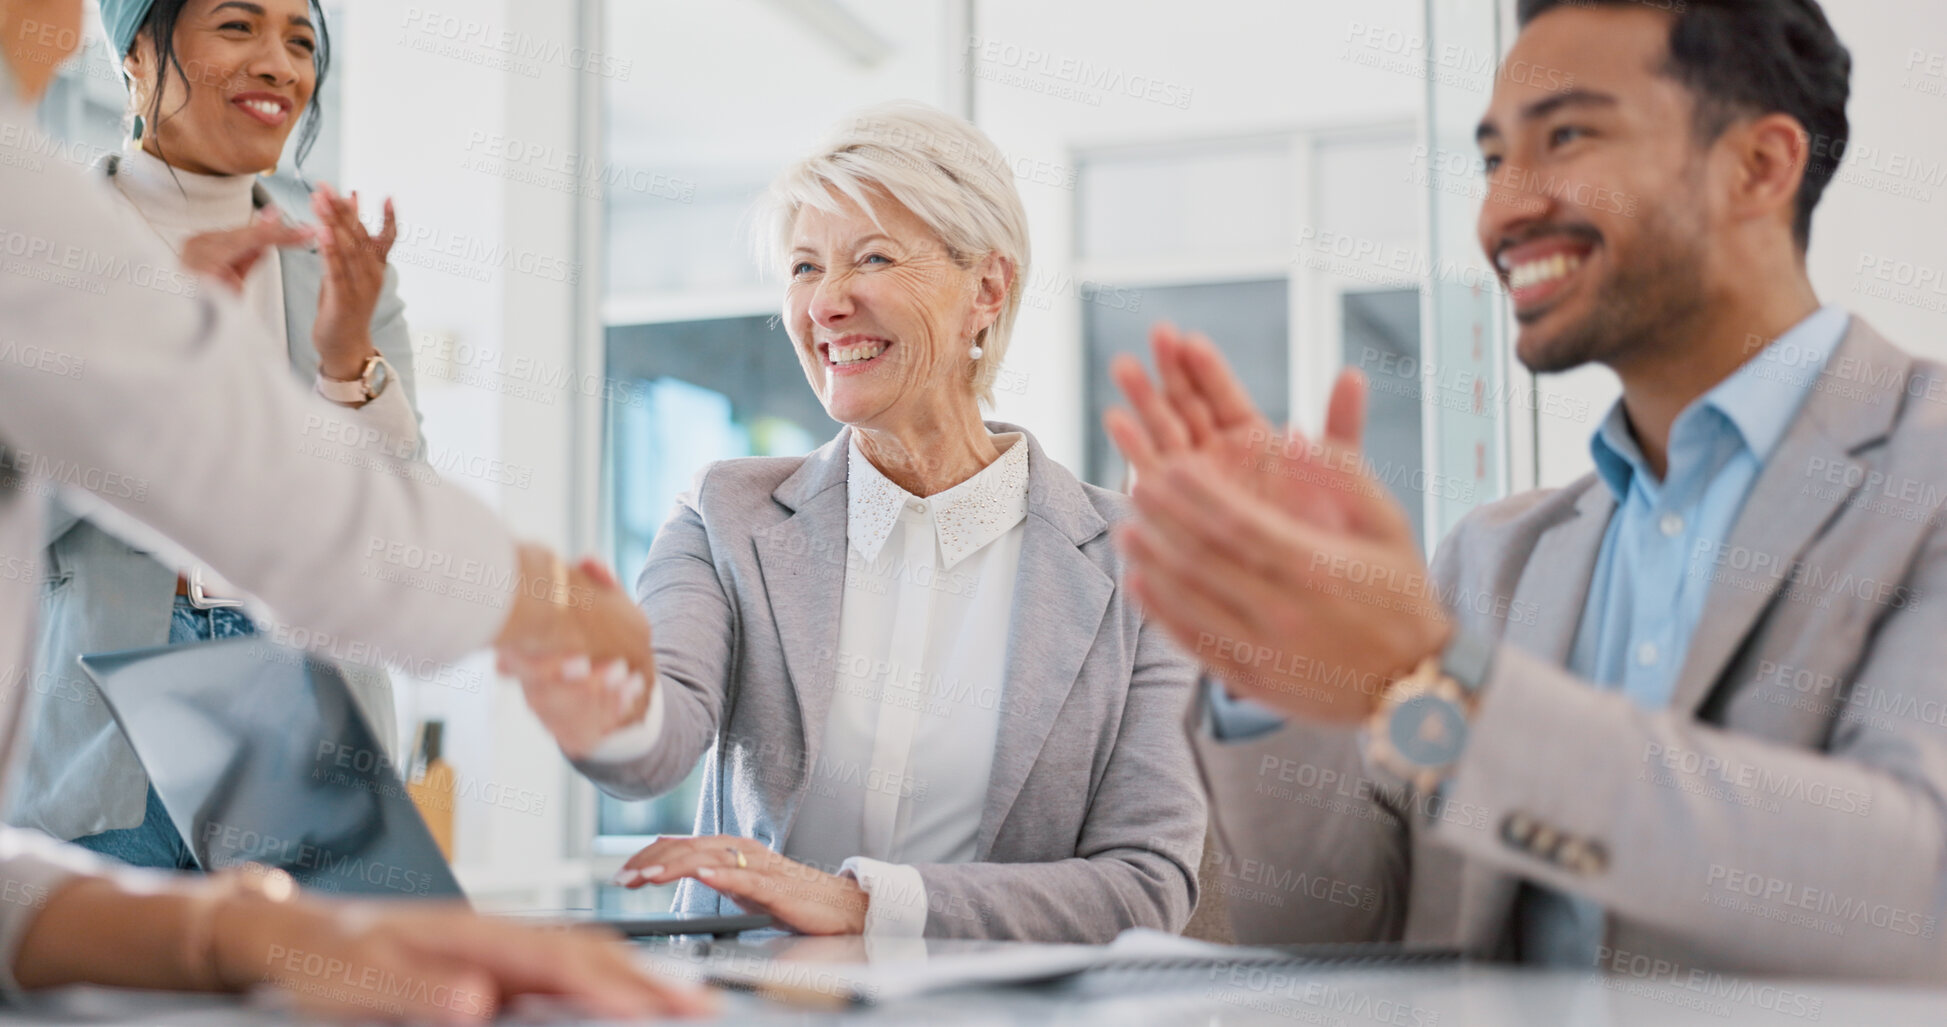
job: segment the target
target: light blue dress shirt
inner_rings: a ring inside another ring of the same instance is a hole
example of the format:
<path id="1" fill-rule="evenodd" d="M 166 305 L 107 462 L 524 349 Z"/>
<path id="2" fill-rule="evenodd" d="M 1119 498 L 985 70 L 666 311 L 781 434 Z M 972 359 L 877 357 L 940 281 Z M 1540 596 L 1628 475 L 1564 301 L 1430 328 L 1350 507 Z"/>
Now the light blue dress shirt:
<path id="1" fill-rule="evenodd" d="M 1648 466 L 1633 436 L 1620 400 L 1590 442 L 1596 471 L 1618 503 L 1604 535 L 1568 663 L 1571 673 L 1599 687 L 1620 691 L 1645 710 L 1665 709 L 1706 603 L 1716 550 L 1726 539 L 1752 487 L 1850 325 L 1845 309 L 1827 306 L 1814 313 L 1681 412 L 1671 427 L 1665 475 L 1660 481 Z M 1603 934 L 1603 911 L 1591 902 L 1529 884 L 1517 900 L 1524 962 L 1585 968 L 1594 964 Z"/>

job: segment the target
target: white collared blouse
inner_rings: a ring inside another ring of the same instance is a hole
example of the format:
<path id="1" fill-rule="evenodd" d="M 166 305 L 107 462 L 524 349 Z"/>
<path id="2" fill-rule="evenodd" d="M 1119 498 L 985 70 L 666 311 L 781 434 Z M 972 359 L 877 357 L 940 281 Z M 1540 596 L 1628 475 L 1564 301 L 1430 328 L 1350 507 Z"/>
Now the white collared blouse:
<path id="1" fill-rule="evenodd" d="M 847 468 L 847 564 L 839 623 L 839 648 L 833 655 L 834 693 L 809 785 L 782 849 L 784 856 L 821 869 L 854 875 L 869 894 L 866 933 L 869 938 L 920 938 L 929 911 L 923 879 L 911 864 L 973 860 L 1000 726 L 1011 611 L 1028 506 L 1028 445 L 1015 432 L 992 436 L 1002 455 L 964 482 L 931 497 L 914 496 L 887 479 L 852 442 Z M 595 762 L 625 762 L 650 752 L 661 734 L 667 682 L 659 682 L 642 721 L 611 734 L 589 757 Z"/>
<path id="2" fill-rule="evenodd" d="M 1028 448 L 1015 433 L 993 438 L 1003 455 L 969 479 L 932 497 L 914 497 L 880 473 L 853 442 L 848 461 L 848 550 L 832 705 L 807 792 L 783 849 L 786 856 L 812 865 L 852 872 L 872 895 L 867 914 L 867 935 L 917 938 L 923 933 L 928 909 L 921 875 L 907 864 L 972 861 L 998 737 L 1011 608 L 1028 505 Z"/>

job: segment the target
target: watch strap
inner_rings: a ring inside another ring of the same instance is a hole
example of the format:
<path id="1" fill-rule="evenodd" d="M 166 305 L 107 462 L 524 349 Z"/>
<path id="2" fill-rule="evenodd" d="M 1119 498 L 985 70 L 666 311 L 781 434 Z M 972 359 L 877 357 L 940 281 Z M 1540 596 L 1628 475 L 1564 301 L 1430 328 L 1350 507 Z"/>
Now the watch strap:
<path id="1" fill-rule="evenodd" d="M 1495 643 L 1491 638 L 1461 626 L 1456 626 L 1452 637 L 1440 656 L 1440 671 L 1456 683 L 1471 697 L 1476 696 L 1486 684 L 1495 652 Z"/>
<path id="2" fill-rule="evenodd" d="M 333 379 L 320 372 L 315 378 L 315 389 L 321 396 L 333 402 L 343 404 L 363 403 L 372 399 L 363 378 L 344 381 Z"/>
<path id="3" fill-rule="evenodd" d="M 375 353 L 365 360 L 358 377 L 348 380 L 334 379 L 324 374 L 321 367 L 315 378 L 315 390 L 325 398 L 339 404 L 362 404 L 378 398 L 390 383 L 394 375 L 391 366 L 381 353 Z"/>

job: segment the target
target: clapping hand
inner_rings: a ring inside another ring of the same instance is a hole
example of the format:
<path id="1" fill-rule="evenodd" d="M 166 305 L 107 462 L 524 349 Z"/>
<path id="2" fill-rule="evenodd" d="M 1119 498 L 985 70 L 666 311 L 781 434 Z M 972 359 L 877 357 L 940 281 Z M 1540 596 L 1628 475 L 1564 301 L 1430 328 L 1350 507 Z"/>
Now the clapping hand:
<path id="1" fill-rule="evenodd" d="M 369 329 L 382 292 L 389 254 L 398 232 L 391 199 L 384 201 L 382 231 L 374 238 L 360 221 L 357 192 L 343 197 L 323 183 L 311 194 L 312 210 L 317 219 L 316 236 L 324 267 L 318 314 L 313 329 L 313 341 L 320 358 L 320 371 L 334 379 L 348 381 L 358 376 L 366 359 L 376 351 Z"/>
<path id="2" fill-rule="evenodd" d="M 1364 465 L 1357 448 L 1364 421 L 1365 383 L 1357 371 L 1347 371 L 1335 385 L 1323 440 L 1271 428 L 1211 343 L 1160 326 L 1152 336 L 1163 389 L 1159 392 L 1131 359 L 1114 370 L 1135 411 L 1110 411 L 1104 424 L 1135 470 L 1136 517 L 1118 528 L 1115 539 L 1129 560 L 1128 586 L 1171 635 L 1225 680 L 1228 690 L 1293 714 L 1342 723 L 1358 723 L 1371 712 L 1386 684 L 1442 648 L 1453 629 L 1421 559 L 1405 512 Z"/>
<path id="3" fill-rule="evenodd" d="M 642 612 L 601 561 L 588 557 L 569 567 L 541 547 L 524 547 L 522 557 L 524 586 L 517 593 L 517 608 L 496 646 L 500 672 L 520 679 L 527 702 L 571 759 L 586 757 L 609 733 L 643 718 L 657 674 L 650 625 Z"/>
<path id="4" fill-rule="evenodd" d="M 1134 357 L 1118 356 L 1110 372 L 1131 403 L 1131 409 L 1111 408 L 1104 417 L 1105 427 L 1141 481 L 1142 475 L 1163 473 L 1164 462 L 1191 453 L 1265 501 L 1324 526 L 1383 536 L 1410 532 L 1410 523 L 1396 505 L 1373 501 L 1388 494 L 1364 472 L 1359 445 L 1365 421 L 1366 389 L 1362 375 L 1348 368 L 1334 383 L 1323 439 L 1313 440 L 1293 429 L 1273 427 L 1251 401 L 1245 389 L 1212 342 L 1200 334 L 1185 335 L 1167 324 L 1154 326 L 1150 339 L 1161 385 L 1153 384 Z"/>

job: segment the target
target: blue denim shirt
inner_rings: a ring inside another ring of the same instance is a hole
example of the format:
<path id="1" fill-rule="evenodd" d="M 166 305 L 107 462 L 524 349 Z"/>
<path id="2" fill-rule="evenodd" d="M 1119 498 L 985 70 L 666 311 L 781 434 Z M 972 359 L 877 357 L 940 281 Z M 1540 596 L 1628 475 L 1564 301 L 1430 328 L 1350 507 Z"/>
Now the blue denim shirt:
<path id="1" fill-rule="evenodd" d="M 1620 691 L 1646 711 L 1667 708 L 1693 632 L 1709 597 L 1712 567 L 1752 487 L 1850 325 L 1845 309 L 1827 306 L 1814 313 L 1681 412 L 1671 427 L 1665 475 L 1660 481 L 1646 463 L 1618 401 L 1590 442 L 1597 474 L 1618 502 L 1603 539 L 1567 665 L 1572 674 L 1598 687 Z M 1547 966 L 1593 966 L 1603 934 L 1602 908 L 1579 898 L 1529 885 L 1518 902 L 1523 961 Z"/>

